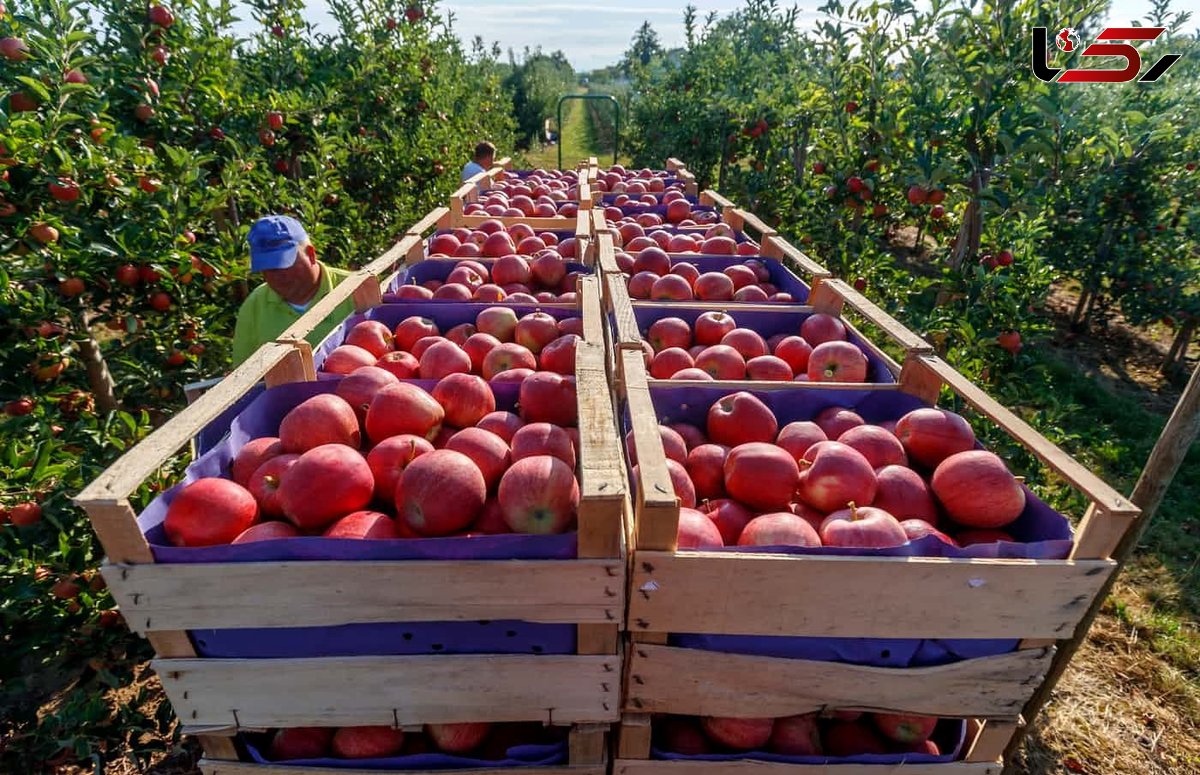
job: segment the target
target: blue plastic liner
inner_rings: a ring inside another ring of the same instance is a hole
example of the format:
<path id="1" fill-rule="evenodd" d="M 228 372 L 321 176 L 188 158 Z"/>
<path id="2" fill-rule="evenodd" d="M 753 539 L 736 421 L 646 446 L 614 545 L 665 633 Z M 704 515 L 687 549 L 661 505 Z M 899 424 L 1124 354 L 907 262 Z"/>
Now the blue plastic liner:
<path id="1" fill-rule="evenodd" d="M 739 327 L 753 330 L 766 339 L 778 334 L 799 335 L 801 325 L 813 312 L 788 311 L 738 310 L 734 304 L 727 312 Z M 664 318 L 675 317 L 683 319 L 691 326 L 703 314 L 712 310 L 685 306 L 686 302 L 680 302 L 668 308 L 660 306 L 634 306 L 634 316 L 643 335 L 653 323 Z M 895 384 L 895 377 L 881 358 L 864 346 L 864 340 L 851 332 L 848 340 L 861 348 L 868 361 L 867 383 Z"/>
<path id="2" fill-rule="evenodd" d="M 671 634 L 671 645 L 712 651 L 892 667 L 927 666 L 1011 652 L 1019 642 L 1014 639 L 894 639 L 695 634 Z M 1073 542 L 1070 522 L 1026 488 L 1026 508 L 1017 520 L 1004 529 L 1017 541 L 953 547 L 930 535 L 898 547 L 877 549 L 832 547 L 723 547 L 704 551 L 840 556 L 909 556 L 1062 560 L 1069 555 Z M 892 390 L 807 390 L 800 388 L 786 391 L 749 391 L 772 409 L 781 427 L 793 421 L 811 420 L 824 409 L 835 406 L 851 408 L 871 424 L 897 419 L 912 410 L 926 405 L 914 396 Z M 704 430 L 709 408 L 723 396 L 738 391 L 717 387 L 704 387 L 702 383 L 657 383 L 650 392 L 660 424 L 688 423 Z M 631 429 L 627 412 L 623 418 L 626 433 Z"/>

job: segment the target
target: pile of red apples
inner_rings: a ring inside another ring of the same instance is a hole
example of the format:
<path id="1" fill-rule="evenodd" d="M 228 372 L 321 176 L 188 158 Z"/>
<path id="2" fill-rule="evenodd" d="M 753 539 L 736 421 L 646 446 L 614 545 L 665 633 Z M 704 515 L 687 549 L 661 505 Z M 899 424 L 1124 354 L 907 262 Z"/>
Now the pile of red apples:
<path id="1" fill-rule="evenodd" d="M 867 381 L 869 360 L 859 347 L 848 340 L 848 329 L 839 318 L 822 313 L 808 315 L 793 334 L 777 334 L 765 339 L 752 329 L 739 327 L 734 315 L 723 311 L 710 311 L 702 314 L 691 324 L 679 317 L 664 317 L 652 323 L 644 333 L 642 345 L 649 374 L 656 379 L 709 381 L 714 380 L 745 380 L 861 383 Z"/>
<path id="2" fill-rule="evenodd" d="M 179 491 L 169 506 L 163 527 L 171 544 L 190 547 L 246 543 L 303 536 L 354 539 L 393 539 L 511 533 L 548 534 L 565 532 L 573 526 L 581 492 L 575 475 L 578 441 L 575 378 L 550 372 L 533 372 L 519 383 L 519 414 L 498 410 L 491 386 L 481 376 L 455 372 L 440 379 L 430 392 L 377 366 L 363 366 L 340 380 L 334 392 L 311 396 L 285 414 L 276 437 L 257 438 L 243 445 L 232 461 L 230 478 L 209 477 L 193 481 Z"/>
<path id="3" fill-rule="evenodd" d="M 1015 540 L 1004 528 L 1019 518 L 1026 505 L 1026 489 L 996 454 L 975 448 L 975 435 L 964 417 L 938 408 L 915 409 L 894 422 L 871 425 L 850 408 L 829 407 L 810 420 L 780 426 L 770 408 L 751 393 L 739 392 L 721 398 L 710 407 L 704 429 L 689 424 L 659 425 L 668 471 L 681 505 L 677 546 L 686 549 L 761 546 L 892 548 L 928 535 L 954 546 Z M 632 431 L 625 439 L 636 481 L 640 475 Z"/>
<path id="4" fill-rule="evenodd" d="M 331 757 L 345 759 L 374 759 L 436 753 L 492 760 L 506 759 L 508 749 L 518 745 L 543 742 L 548 736 L 539 725 L 512 723 L 499 724 L 472 722 L 473 723 L 426 724 L 421 732 L 408 732 L 387 726 L 323 727 L 302 727 L 281 729 L 272 734 L 267 757 L 273 761 L 305 760 Z"/>
<path id="5" fill-rule="evenodd" d="M 584 330 L 581 317 L 558 319 L 545 312 L 533 312 L 520 316 L 510 307 L 489 307 L 478 314 L 474 323 L 462 323 L 443 332 L 433 319 L 417 315 L 406 317 L 393 330 L 378 320 L 361 321 L 350 329 L 343 344 L 332 350 L 320 368 L 324 372 L 345 375 L 365 366 L 377 366 L 402 379 L 439 379 L 455 373 L 479 375 L 490 382 L 521 382 L 537 370 L 566 375 L 574 375 L 575 353 Z"/>
<path id="6" fill-rule="evenodd" d="M 536 170 L 525 178 L 505 178 L 481 194 L 478 201 L 465 204 L 463 210 L 464 215 L 488 215 L 494 217 L 555 217 L 574 218 L 578 210 L 578 198 L 577 173 L 557 171 Z"/>

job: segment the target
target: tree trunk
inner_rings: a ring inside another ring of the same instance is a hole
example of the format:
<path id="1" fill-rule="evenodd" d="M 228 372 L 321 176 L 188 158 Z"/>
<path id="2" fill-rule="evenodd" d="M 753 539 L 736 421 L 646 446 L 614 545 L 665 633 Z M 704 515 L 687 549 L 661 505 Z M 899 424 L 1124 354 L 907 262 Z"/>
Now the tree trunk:
<path id="1" fill-rule="evenodd" d="M 978 254 L 981 240 L 982 224 L 982 212 L 980 200 L 973 198 L 966 207 L 960 227 L 950 259 L 951 268 L 956 271 L 961 270 L 964 264 Z"/>
<path id="2" fill-rule="evenodd" d="M 1083 313 L 1093 292 L 1091 289 L 1086 287 L 1081 287 L 1079 299 L 1070 317 L 1070 325 L 1073 330 L 1077 330 L 1083 319 Z"/>
<path id="3" fill-rule="evenodd" d="M 1197 328 L 1197 319 L 1191 318 L 1181 326 L 1174 339 L 1169 351 L 1160 368 L 1160 372 L 1168 377 L 1177 375 L 1186 359 L 1188 348 Z"/>
<path id="4" fill-rule="evenodd" d="M 101 351 L 100 345 L 88 330 L 86 339 L 78 343 L 79 350 L 81 359 L 84 363 L 90 388 L 95 400 L 97 412 L 101 414 L 108 414 L 119 408 L 119 403 L 115 395 L 115 385 Z"/>
<path id="5" fill-rule="evenodd" d="M 795 185 L 800 188 L 803 184 L 807 167 L 807 149 L 809 133 L 809 126 L 807 123 L 801 133 L 798 139 L 798 143 L 793 147 L 793 165 L 795 172 Z"/>

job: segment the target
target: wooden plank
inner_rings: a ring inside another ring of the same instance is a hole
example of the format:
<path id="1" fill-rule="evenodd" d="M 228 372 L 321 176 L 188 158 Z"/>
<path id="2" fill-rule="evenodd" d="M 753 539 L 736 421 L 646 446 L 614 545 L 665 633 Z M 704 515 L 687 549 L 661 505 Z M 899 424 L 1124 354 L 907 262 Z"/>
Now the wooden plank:
<path id="1" fill-rule="evenodd" d="M 634 644 L 631 649 L 625 708 L 632 712 L 735 717 L 751 715 L 777 717 L 821 711 L 826 708 L 943 716 L 1015 719 L 1052 663 L 1054 648 L 1021 651 L 933 667 L 885 668 L 829 662 L 763 657 L 651 645 Z"/>
<path id="2" fill-rule="evenodd" d="M 1077 530 L 1071 555 L 1071 559 L 1090 559 L 1114 556 L 1123 539 L 1137 521 L 1137 514 L 1112 514 L 1092 503 L 1088 508 Z"/>
<path id="3" fill-rule="evenodd" d="M 422 621 L 467 621 L 513 619 L 547 623 L 612 623 L 620 619 L 623 609 L 623 563 L 619 560 L 593 560 L 531 561 L 257 562 L 253 563 L 105 565 L 102 572 L 130 625 L 136 632 L 215 628 L 332 626 L 353 623 Z M 616 534 L 620 529 L 619 522 L 610 528 Z"/>
<path id="4" fill-rule="evenodd" d="M 734 208 L 732 212 L 736 214 L 741 220 L 741 226 L 735 230 L 741 231 L 745 231 L 745 227 L 748 226 L 758 232 L 760 236 L 760 240 L 773 235 L 778 234 L 776 230 L 766 224 L 756 215 L 740 208 Z"/>
<path id="5" fill-rule="evenodd" d="M 814 278 L 823 278 L 832 277 L 832 273 L 778 235 L 764 238 L 762 246 L 762 255 L 782 259 L 789 259 Z"/>
<path id="6" fill-rule="evenodd" d="M 604 765 L 607 761 L 607 736 L 609 729 L 609 725 L 587 724 L 572 725 L 569 735 L 569 762 L 573 765 Z"/>
<path id="7" fill-rule="evenodd" d="M 997 424 L 1078 490 L 1095 503 L 1097 507 L 1112 517 L 1135 517 L 1141 512 L 1136 506 L 1110 486 L 1067 454 L 941 359 L 931 355 L 920 356 L 922 363 L 933 371 L 971 407 Z"/>
<path id="8" fill-rule="evenodd" d="M 268 388 L 291 383 L 305 381 L 315 381 L 316 374 L 311 344 L 302 338 L 291 340 L 281 340 L 279 343 L 291 346 L 291 351 L 264 375 L 264 380 Z"/>
<path id="9" fill-rule="evenodd" d="M 615 346 L 619 349 L 630 349 L 642 353 L 642 338 L 639 326 L 627 288 L 627 276 L 619 273 L 606 273 L 604 278 L 609 307 L 612 311 L 615 327 Z"/>
<path id="10" fill-rule="evenodd" d="M 74 503 L 86 509 L 92 502 L 110 506 L 120 504 L 177 451 L 189 443 L 206 425 L 236 402 L 273 367 L 292 352 L 292 346 L 271 343 L 261 347 L 218 385 L 206 393 L 119 458 L 74 498 Z"/>
<path id="11" fill-rule="evenodd" d="M 843 318 L 842 321 L 849 333 L 858 338 L 858 346 L 868 354 L 874 356 L 883 362 L 885 368 L 894 376 L 898 376 L 901 371 L 901 367 L 888 352 L 884 350 L 870 337 L 866 335 L 849 321 Z"/>
<path id="12" fill-rule="evenodd" d="M 428 231 L 434 228 L 442 219 L 449 210 L 445 207 L 436 207 L 429 213 L 407 230 L 406 236 L 414 236 L 421 237 Z"/>
<path id="13" fill-rule="evenodd" d="M 733 202 L 723 196 L 713 189 L 706 189 L 700 195 L 700 203 L 709 206 L 716 206 L 722 208 L 732 208 L 735 206 Z"/>
<path id="14" fill-rule="evenodd" d="M 974 740 L 969 747 L 964 758 L 966 762 L 994 762 L 1000 759 L 1009 743 L 1024 724 L 1019 721 L 985 721 Z"/>
<path id="15" fill-rule="evenodd" d="M 633 565 L 628 619 L 630 632 L 664 632 L 835 637 L 923 638 L 1067 638 L 1115 565 L 1108 560 L 1064 561 L 956 559 L 920 557 L 865 557 L 687 552 L 638 552 Z"/>
<path id="16" fill-rule="evenodd" d="M 666 161 L 666 171 L 673 172 L 686 168 L 685 163 L 674 157 L 669 157 Z"/>
<path id="17" fill-rule="evenodd" d="M 862 317 L 881 330 L 908 351 L 923 353 L 933 353 L 933 347 L 894 318 L 842 280 L 834 278 L 822 282 L 821 287 L 836 292 L 846 304 L 859 313 Z"/>
<path id="18" fill-rule="evenodd" d="M 649 714 L 624 713 L 620 723 L 618 737 L 618 757 L 633 759 L 649 759 L 652 731 L 651 718 Z"/>
<path id="19" fill-rule="evenodd" d="M 932 406 L 937 404 L 944 383 L 937 374 L 924 366 L 917 354 L 911 352 L 907 354 L 899 376 L 899 386 L 901 391 L 914 396 Z"/>
<path id="20" fill-rule="evenodd" d="M 379 775 L 382 771 L 377 769 L 309 767 L 280 764 L 264 765 L 244 762 L 220 761 L 204 758 L 198 764 L 204 775 L 332 775 Z M 597 765 L 521 767 L 503 768 L 504 775 L 606 775 L 607 765 Z M 456 775 L 496 775 L 498 768 L 467 768 L 451 770 Z M 404 770 L 405 775 L 444 775 L 447 770 Z"/>
<path id="21" fill-rule="evenodd" d="M 600 271 L 606 275 L 623 275 L 615 259 L 616 250 L 612 234 L 607 232 L 598 232 L 596 238 L 596 263 Z"/>
<path id="22" fill-rule="evenodd" d="M 222 762 L 236 762 L 238 758 L 238 753 L 231 737 L 203 735 L 198 737 L 206 758 L 210 760 L 218 760 Z"/>
<path id="23" fill-rule="evenodd" d="M 431 656 L 323 658 L 258 660 L 196 659 L 156 660 L 152 663 L 179 718 L 189 725 L 256 727 L 384 725 L 469 722 L 484 719 L 495 722 L 538 721 L 549 723 L 609 722 L 618 719 L 620 660 L 615 656 L 471 656 L 439 655 Z"/>
<path id="24" fill-rule="evenodd" d="M 723 210 L 721 214 L 721 218 L 722 222 L 731 227 L 736 232 L 744 232 L 744 224 L 743 211 L 735 207 L 730 207 Z"/>
<path id="25" fill-rule="evenodd" d="M 589 210 L 584 209 L 580 209 L 577 213 L 576 217 L 575 234 L 577 240 L 581 239 L 590 238 L 592 234 L 593 219 Z"/>
<path id="26" fill-rule="evenodd" d="M 601 279 L 596 275 L 588 275 L 580 278 L 579 294 L 583 320 L 583 340 L 588 343 L 603 346 L 605 319 L 601 299 Z"/>
<path id="27" fill-rule="evenodd" d="M 145 537 L 137 523 L 136 513 L 127 499 L 105 502 L 94 500 L 85 500 L 82 493 L 74 501 L 86 510 L 93 527 L 104 549 L 106 556 L 115 562 L 130 563 L 154 563 L 153 554 Z M 101 497 L 99 493 L 92 493 L 89 498 Z"/>
<path id="28" fill-rule="evenodd" d="M 658 421 L 647 384 L 642 351 L 619 350 L 624 369 L 624 387 L 638 461 L 637 469 L 635 510 L 636 545 L 638 549 L 671 550 L 675 549 L 679 514 L 679 500 L 675 493 L 666 462 L 666 457 L 658 427 Z"/>
<path id="29" fill-rule="evenodd" d="M 749 760 L 719 761 L 687 760 L 645 760 L 619 759 L 614 762 L 613 775 L 1001 775 L 1002 767 L 999 762 L 987 763 L 952 762 L 927 764 L 915 763 L 887 764 L 861 764 L 843 763 L 803 765 Z"/>
<path id="30" fill-rule="evenodd" d="M 576 369 L 580 440 L 581 501 L 579 509 L 579 556 L 589 558 L 621 558 L 622 528 L 626 490 L 626 472 L 608 385 L 602 345 L 579 345 L 576 354 Z M 624 609 L 618 608 L 616 616 L 609 621 L 619 623 Z M 615 575 L 624 576 L 619 568 Z"/>
<path id="31" fill-rule="evenodd" d="M 593 220 L 593 233 L 597 235 L 604 233 L 612 234 L 615 230 L 610 225 L 607 220 L 604 212 L 604 208 L 596 208 L 591 211 Z"/>

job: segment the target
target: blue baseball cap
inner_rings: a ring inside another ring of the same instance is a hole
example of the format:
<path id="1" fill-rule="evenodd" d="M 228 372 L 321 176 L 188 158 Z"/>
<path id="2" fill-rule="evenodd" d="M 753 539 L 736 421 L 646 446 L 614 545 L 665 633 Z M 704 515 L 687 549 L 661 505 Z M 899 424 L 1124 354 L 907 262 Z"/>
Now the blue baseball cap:
<path id="1" fill-rule="evenodd" d="M 248 239 L 251 258 L 251 272 L 258 272 L 275 269 L 285 269 L 291 267 L 296 259 L 298 247 L 308 239 L 306 231 L 298 221 L 288 216 L 272 215 L 261 218 L 253 224 L 249 232 Z"/>

